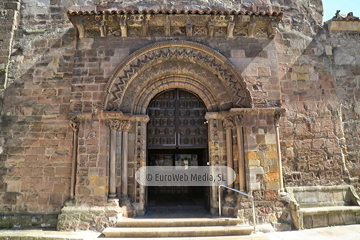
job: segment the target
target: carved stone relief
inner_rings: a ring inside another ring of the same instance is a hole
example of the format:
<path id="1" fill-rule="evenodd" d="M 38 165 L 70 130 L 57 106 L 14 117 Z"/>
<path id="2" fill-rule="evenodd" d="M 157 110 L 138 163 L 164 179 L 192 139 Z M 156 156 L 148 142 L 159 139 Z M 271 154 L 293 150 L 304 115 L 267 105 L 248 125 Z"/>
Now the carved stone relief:
<path id="1" fill-rule="evenodd" d="M 241 107 L 252 107 L 252 101 L 249 93 L 243 80 L 232 65 L 228 61 L 227 59 L 215 51 L 203 45 L 191 42 L 178 41 L 180 42 L 173 41 L 168 43 L 167 42 L 150 45 L 145 48 L 138 51 L 131 55 L 128 60 L 123 63 L 117 70 L 114 78 L 109 81 L 107 88 L 107 95 L 103 107 L 108 110 L 113 108 L 113 102 L 117 103 L 121 103 L 127 87 L 131 81 L 141 73 L 141 71 L 149 66 L 154 65 L 165 60 L 169 61 L 170 60 L 181 61 L 188 60 L 196 63 L 216 75 L 221 81 L 232 93 L 234 106 Z M 111 105 L 107 104 L 112 101 Z"/>

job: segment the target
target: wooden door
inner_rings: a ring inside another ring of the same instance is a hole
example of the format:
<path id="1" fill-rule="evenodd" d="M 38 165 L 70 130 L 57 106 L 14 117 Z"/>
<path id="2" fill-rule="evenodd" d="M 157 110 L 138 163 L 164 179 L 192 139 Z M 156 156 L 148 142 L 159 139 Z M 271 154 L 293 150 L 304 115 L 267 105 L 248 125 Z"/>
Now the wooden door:
<path id="1" fill-rule="evenodd" d="M 148 125 L 148 134 L 147 136 L 149 149 L 155 149 L 196 148 L 207 148 L 207 126 L 205 122 L 206 107 L 199 97 L 187 91 L 179 89 L 174 89 L 158 94 L 150 103 L 148 109 L 148 114 L 150 118 Z"/>

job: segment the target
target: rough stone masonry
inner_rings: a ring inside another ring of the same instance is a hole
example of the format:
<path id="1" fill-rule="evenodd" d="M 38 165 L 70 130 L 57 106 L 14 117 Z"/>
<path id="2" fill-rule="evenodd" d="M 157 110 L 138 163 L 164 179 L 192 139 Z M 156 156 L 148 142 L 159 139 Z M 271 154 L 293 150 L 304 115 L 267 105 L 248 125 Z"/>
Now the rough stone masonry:
<path id="1" fill-rule="evenodd" d="M 147 104 L 160 91 L 176 88 L 186 89 L 200 97 L 206 105 L 209 137 L 208 150 L 210 164 L 232 165 L 239 175 L 234 187 L 255 195 L 258 222 L 271 222 L 291 226 L 292 222 L 288 202 L 277 195 L 284 187 L 299 186 L 322 186 L 352 184 L 360 194 L 360 126 L 360 40 L 360 22 L 357 17 L 338 14 L 330 21 L 323 19 L 322 0 L 278 0 L 178 1 L 26 0 L 10 0 L 0 3 L 0 157 L 0 228 L 57 228 L 63 230 L 85 229 L 99 230 L 114 224 L 119 214 L 129 217 L 145 213 L 146 191 L 134 181 L 134 171 L 146 163 Z M 228 215 L 251 219 L 250 200 L 228 194 L 225 199 L 224 212 Z M 217 194 L 213 188 L 210 204 L 216 213 Z M 113 151 L 114 138 L 118 147 L 120 138 L 128 143 Z M 113 194 L 121 201 L 108 201 Z"/>

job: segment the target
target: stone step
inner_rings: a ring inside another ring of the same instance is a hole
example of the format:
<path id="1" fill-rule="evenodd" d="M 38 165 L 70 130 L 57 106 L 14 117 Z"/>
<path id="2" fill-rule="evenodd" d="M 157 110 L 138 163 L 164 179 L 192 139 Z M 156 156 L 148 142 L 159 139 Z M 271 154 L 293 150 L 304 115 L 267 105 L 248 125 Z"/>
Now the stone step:
<path id="1" fill-rule="evenodd" d="M 256 234 L 236 236 L 217 236 L 197 237 L 176 237 L 156 238 L 146 238 L 146 240 L 159 240 L 163 239 L 170 240 L 268 240 L 273 239 L 263 233 L 256 233 Z M 120 237 L 122 238 L 111 238 L 111 240 L 142 240 L 145 238 L 126 238 Z"/>
<path id="2" fill-rule="evenodd" d="M 119 237 L 126 238 L 124 237 L 133 238 L 144 238 L 167 237 L 194 237 L 217 236 L 226 236 L 243 235 L 247 235 L 251 234 L 254 229 L 252 226 L 203 226 L 199 227 L 126 227 L 110 228 L 106 228 L 102 233 L 107 237 Z"/>
<path id="3" fill-rule="evenodd" d="M 151 219 L 146 219 L 122 219 L 117 222 L 117 227 L 184 227 L 207 226 L 227 226 L 240 224 L 242 222 L 236 218 L 173 218 L 155 219 L 157 220 Z"/>

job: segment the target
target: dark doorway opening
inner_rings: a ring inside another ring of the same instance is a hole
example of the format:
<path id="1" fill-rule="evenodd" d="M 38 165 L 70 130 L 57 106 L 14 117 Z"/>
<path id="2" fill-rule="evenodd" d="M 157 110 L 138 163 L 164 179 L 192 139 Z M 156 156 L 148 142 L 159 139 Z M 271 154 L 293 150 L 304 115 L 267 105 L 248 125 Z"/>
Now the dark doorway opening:
<path id="1" fill-rule="evenodd" d="M 147 158 L 147 166 L 207 166 L 208 160 L 207 125 L 204 117 L 207 110 L 201 99 L 196 95 L 188 91 L 179 89 L 173 89 L 158 94 L 150 103 L 147 111 L 150 118 L 148 125 L 147 145 L 148 147 Z M 160 216 L 161 217 L 208 217 L 210 204 L 210 187 L 192 186 L 155 186 L 151 187 L 147 187 L 147 216 L 152 217 Z"/>

